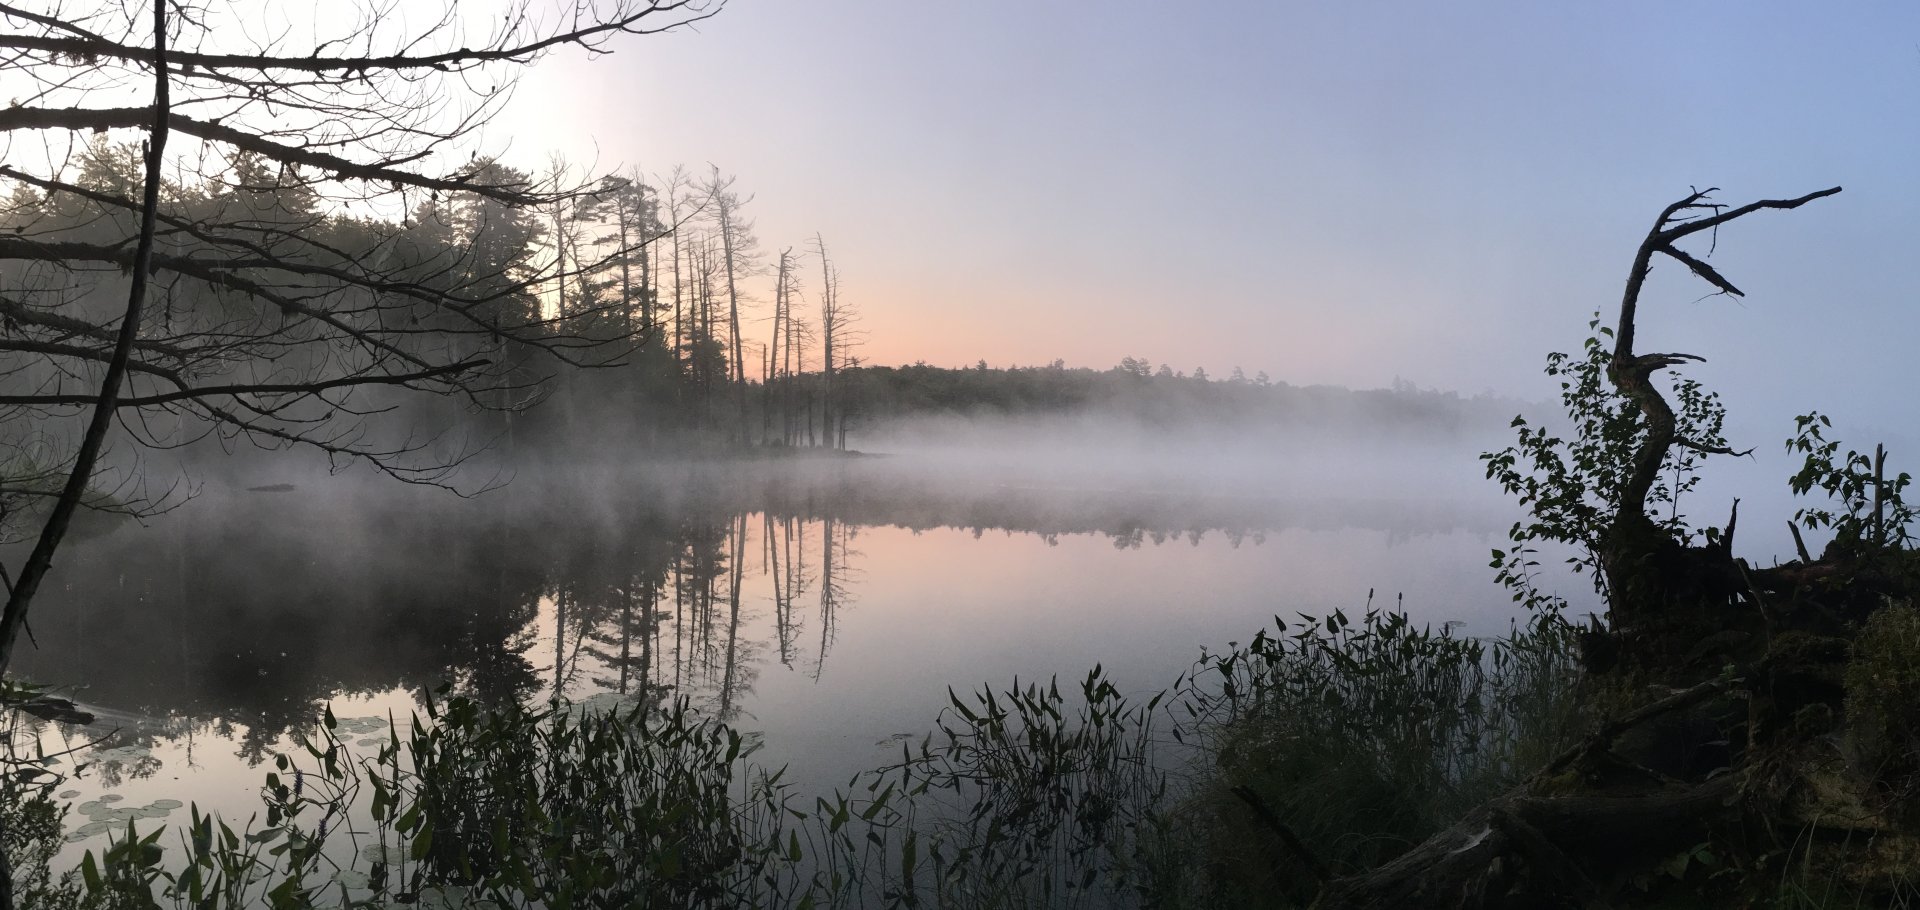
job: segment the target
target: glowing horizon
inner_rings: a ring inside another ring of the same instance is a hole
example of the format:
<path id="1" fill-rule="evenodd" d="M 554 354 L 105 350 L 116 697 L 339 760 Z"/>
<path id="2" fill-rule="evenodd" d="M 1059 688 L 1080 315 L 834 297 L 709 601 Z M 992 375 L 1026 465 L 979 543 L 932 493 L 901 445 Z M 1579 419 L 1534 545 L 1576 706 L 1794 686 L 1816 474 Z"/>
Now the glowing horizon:
<path id="1" fill-rule="evenodd" d="M 1631 249 L 1661 207 L 1697 186 L 1718 185 L 1730 204 L 1842 184 L 1849 192 L 1816 210 L 1754 221 L 1721 238 L 1715 260 L 1749 297 L 1711 298 L 1667 268 L 1655 276 L 1642 333 L 1709 359 L 1695 374 L 1725 391 L 1734 410 L 1776 422 L 1800 407 L 1851 408 L 1895 423 L 1920 421 L 1920 405 L 1871 392 L 1896 386 L 1920 317 L 1901 300 L 1920 273 L 1903 240 L 1920 232 L 1919 124 L 1885 116 L 1920 97 L 1920 10 L 1892 4 L 1816 11 L 1787 4 L 1628 4 L 1577 11 L 1516 2 L 1469 9 L 1231 4 L 1175 21 L 1146 3 L 1030 10 L 1015 22 L 871 0 L 782 5 L 738 0 L 696 30 L 623 42 L 608 56 L 557 55 L 534 69 L 486 138 L 518 161 L 559 149 L 599 168 L 718 164 L 756 198 L 746 211 L 770 251 L 823 233 L 844 273 L 844 298 L 863 310 L 869 363 L 1112 365 L 1125 355 L 1218 373 L 1237 365 L 1287 382 L 1379 387 L 1400 376 L 1423 386 L 1539 398 L 1552 392 L 1538 371 L 1545 351 L 1577 348 L 1591 314 L 1615 306 Z M 1796 371 L 1779 370 L 1779 357 L 1795 346 Z"/>

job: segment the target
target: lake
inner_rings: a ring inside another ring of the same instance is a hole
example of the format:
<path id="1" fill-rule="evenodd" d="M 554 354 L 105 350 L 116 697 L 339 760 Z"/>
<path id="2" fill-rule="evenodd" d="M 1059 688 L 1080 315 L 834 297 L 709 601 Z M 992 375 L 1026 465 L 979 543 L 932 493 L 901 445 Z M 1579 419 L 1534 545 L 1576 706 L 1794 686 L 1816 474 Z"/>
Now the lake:
<path id="1" fill-rule="evenodd" d="M 802 790 L 826 789 L 899 756 L 901 740 L 919 741 L 955 691 L 1049 677 L 1078 679 L 1097 663 L 1122 687 L 1144 694 L 1170 685 L 1207 648 L 1221 649 L 1284 617 L 1394 605 L 1401 593 L 1415 618 L 1477 636 L 1504 633 L 1514 608 L 1487 568 L 1488 548 L 1502 546 L 1513 512 L 1480 476 L 1470 448 L 1357 458 L 1297 453 L 1204 462 L 1171 458 L 1124 465 L 946 456 L 905 446 L 896 456 L 526 468 L 505 489 L 472 499 L 362 477 L 238 472 L 239 480 L 204 480 L 194 498 L 167 515 L 93 534 L 64 550 L 31 621 L 39 647 L 22 649 L 16 673 L 59 688 L 101 715 L 93 728 L 40 727 L 43 747 L 57 751 L 105 738 L 64 760 L 93 764 L 61 788 L 97 810 L 191 801 L 241 819 L 254 810 L 264 762 L 327 706 L 365 730 L 389 714 L 405 721 L 422 693 L 443 684 L 490 701 L 615 693 L 680 695 L 756 736 L 762 764 L 784 765 Z M 68 849 L 104 846 L 100 825 Z"/>

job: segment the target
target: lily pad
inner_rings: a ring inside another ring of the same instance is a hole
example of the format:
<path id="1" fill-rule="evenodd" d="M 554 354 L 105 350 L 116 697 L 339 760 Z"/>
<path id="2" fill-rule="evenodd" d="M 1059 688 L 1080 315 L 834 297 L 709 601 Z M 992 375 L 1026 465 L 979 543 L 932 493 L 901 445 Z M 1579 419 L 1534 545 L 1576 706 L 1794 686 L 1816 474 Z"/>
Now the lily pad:
<path id="1" fill-rule="evenodd" d="M 395 846 L 385 846 L 376 843 L 364 844 L 360 851 L 361 860 L 371 863 L 385 862 L 390 865 L 397 864 L 405 861 L 408 857 L 407 851 Z"/>
<path id="2" fill-rule="evenodd" d="M 123 795 L 110 793 L 100 796 L 98 801 L 105 803 L 110 803 L 122 801 L 124 799 Z"/>
<path id="3" fill-rule="evenodd" d="M 451 885 L 449 886 L 428 886 L 420 889 L 417 896 L 417 906 L 426 910 L 452 910 L 474 906 L 468 898 L 469 889 L 463 886 Z"/>
<path id="4" fill-rule="evenodd" d="M 81 795 L 81 791 L 75 790 L 67 790 L 58 794 L 58 798 L 63 799 L 72 799 Z"/>
<path id="5" fill-rule="evenodd" d="M 151 756 L 152 750 L 146 747 L 130 745 L 106 749 L 95 750 L 91 756 L 95 761 L 108 762 L 121 762 L 143 758 Z"/>
<path id="6" fill-rule="evenodd" d="M 149 805 L 154 808 L 171 810 L 180 808 L 184 805 L 181 801 L 173 799 L 158 799 L 151 802 Z"/>
<path id="7" fill-rule="evenodd" d="M 368 716 L 364 717 L 343 718 L 336 721 L 336 729 L 344 733 L 354 735 L 361 735 L 384 731 L 388 725 L 386 718 Z"/>

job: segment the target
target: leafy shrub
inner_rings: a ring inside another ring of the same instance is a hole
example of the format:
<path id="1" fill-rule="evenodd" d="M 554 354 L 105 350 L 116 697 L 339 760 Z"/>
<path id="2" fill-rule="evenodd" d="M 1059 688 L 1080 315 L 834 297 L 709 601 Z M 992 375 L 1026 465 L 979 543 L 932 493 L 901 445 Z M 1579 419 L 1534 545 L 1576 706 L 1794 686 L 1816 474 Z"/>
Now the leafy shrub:
<path id="1" fill-rule="evenodd" d="M 1536 612 L 1564 610 L 1564 600 L 1536 589 L 1534 580 L 1539 545 L 1548 544 L 1571 546 L 1576 554 L 1566 560 L 1575 572 L 1589 572 L 1598 592 L 1605 594 L 1600 562 L 1605 536 L 1618 509 L 1646 428 L 1638 406 L 1619 392 L 1608 378 L 1613 330 L 1601 324 L 1596 313 L 1579 358 L 1556 352 L 1548 355 L 1546 373 L 1560 382 L 1560 398 L 1570 435 L 1563 440 L 1545 425 L 1535 426 L 1522 415 L 1512 419 L 1518 438 L 1514 446 L 1481 455 L 1487 475 L 1530 512 L 1530 520 L 1515 523 L 1509 531 L 1512 549 L 1492 551 L 1500 582 L 1514 591 L 1514 599 Z M 1716 539 L 1721 531 L 1712 527 L 1695 529 L 1680 508 L 1681 499 L 1698 486 L 1704 454 L 1694 447 L 1672 446 L 1647 497 L 1648 517 L 1683 544 Z M 1718 396 L 1693 379 L 1674 378 L 1676 435 L 1706 448 L 1724 447 L 1725 408 Z"/>
<path id="2" fill-rule="evenodd" d="M 1803 496 L 1818 488 L 1839 508 L 1804 507 L 1796 511 L 1794 520 L 1812 529 L 1831 528 L 1835 533 L 1835 543 L 1845 550 L 1858 552 L 1864 545 L 1905 547 L 1911 543 L 1909 528 L 1917 514 L 1902 496 L 1913 477 L 1903 472 L 1890 479 L 1884 476 L 1884 450 L 1877 448 L 1873 456 L 1849 449 L 1843 458 L 1837 457 L 1841 443 L 1825 439 L 1823 430 L 1831 428 L 1831 419 L 1815 411 L 1796 418 L 1796 436 L 1786 441 L 1787 451 L 1806 454 L 1802 467 L 1788 482 L 1794 494 Z"/>

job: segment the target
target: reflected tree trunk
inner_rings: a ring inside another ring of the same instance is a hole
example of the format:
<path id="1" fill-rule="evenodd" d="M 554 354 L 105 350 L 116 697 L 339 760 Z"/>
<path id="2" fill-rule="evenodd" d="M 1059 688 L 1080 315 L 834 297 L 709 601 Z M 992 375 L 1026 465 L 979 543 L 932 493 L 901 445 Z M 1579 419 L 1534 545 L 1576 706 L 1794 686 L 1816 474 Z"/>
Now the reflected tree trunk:
<path id="1" fill-rule="evenodd" d="M 555 596 L 556 610 L 555 614 L 553 688 L 555 697 L 564 694 L 563 670 L 565 662 L 564 647 L 567 622 L 567 591 L 563 585 Z"/>
<path id="2" fill-rule="evenodd" d="M 838 593 L 835 580 L 834 539 L 834 521 L 829 516 L 822 521 L 822 572 L 819 604 L 820 608 L 821 636 L 813 679 L 818 682 L 823 672 L 825 659 L 830 648 Z"/>
<path id="3" fill-rule="evenodd" d="M 633 624 L 634 595 L 630 584 L 624 591 L 622 616 L 620 665 L 617 691 L 623 695 L 628 692 L 631 663 L 631 647 Z"/>
<path id="4" fill-rule="evenodd" d="M 768 511 L 765 522 L 765 531 L 770 559 L 775 609 L 775 632 L 779 659 L 783 666 L 792 668 L 793 635 L 791 604 L 787 596 L 787 576 L 781 565 L 781 535 L 776 535 L 776 525 L 772 513 Z"/>
<path id="5" fill-rule="evenodd" d="M 646 601 L 644 617 L 642 651 L 641 661 L 643 686 L 648 690 L 655 686 L 657 677 L 654 665 L 654 643 L 659 625 L 658 606 L 659 582 L 649 581 L 646 587 Z"/>
<path id="6" fill-rule="evenodd" d="M 736 671 L 738 655 L 738 642 L 741 620 L 741 593 L 744 571 L 744 553 L 746 545 L 746 517 L 744 513 L 735 520 L 732 547 L 732 563 L 728 594 L 729 606 L 728 629 L 721 689 L 720 717 L 724 720 L 731 718 L 736 684 Z"/>

